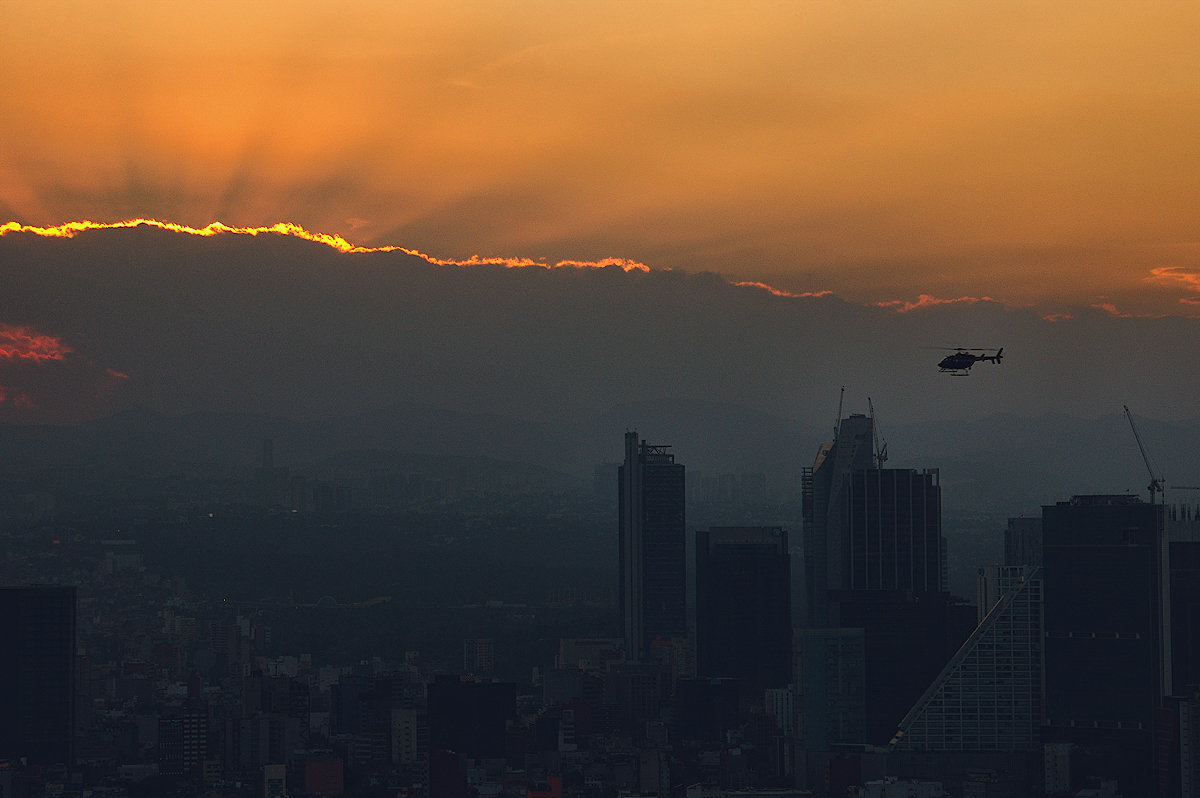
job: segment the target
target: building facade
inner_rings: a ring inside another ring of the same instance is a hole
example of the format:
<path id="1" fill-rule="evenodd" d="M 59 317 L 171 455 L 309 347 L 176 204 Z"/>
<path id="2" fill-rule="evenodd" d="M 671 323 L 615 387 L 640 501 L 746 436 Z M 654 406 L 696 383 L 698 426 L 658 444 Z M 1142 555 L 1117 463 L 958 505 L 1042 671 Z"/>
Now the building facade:
<path id="1" fill-rule="evenodd" d="M 32 765 L 72 764 L 74 724 L 76 617 L 76 588 L 71 586 L 0 587 L 0 759 L 25 759 Z"/>
<path id="2" fill-rule="evenodd" d="M 1153 776 L 1157 770 L 1155 738 L 1156 719 L 1164 696 L 1170 693 L 1170 661 L 1165 578 L 1167 571 L 1162 505 L 1148 504 L 1131 495 L 1075 496 L 1069 501 L 1042 508 L 1045 642 L 1045 734 L 1047 743 L 1074 743 L 1086 775 L 1117 778 L 1123 792 L 1139 795 L 1157 794 Z"/>
<path id="3" fill-rule="evenodd" d="M 946 751 L 1033 752 L 1039 750 L 1042 715 L 1042 582 L 1039 569 L 1033 566 L 1001 566 L 986 570 L 991 585 L 981 588 L 980 594 L 990 603 L 979 625 L 905 717 L 890 745 L 894 751 Z"/>
<path id="4" fill-rule="evenodd" d="M 757 693 L 760 701 L 764 689 L 788 685 L 791 671 L 790 562 L 787 531 L 780 527 L 714 527 L 696 532 L 696 640 L 698 674 L 703 677 L 732 677 L 738 679 L 748 694 Z"/>
<path id="5" fill-rule="evenodd" d="M 620 604 L 627 658 L 633 661 L 645 661 L 654 639 L 685 638 L 687 629 L 686 604 L 685 467 L 676 463 L 667 446 L 647 444 L 639 439 L 636 430 L 625 434 L 625 459 L 619 470 L 619 556 Z"/>

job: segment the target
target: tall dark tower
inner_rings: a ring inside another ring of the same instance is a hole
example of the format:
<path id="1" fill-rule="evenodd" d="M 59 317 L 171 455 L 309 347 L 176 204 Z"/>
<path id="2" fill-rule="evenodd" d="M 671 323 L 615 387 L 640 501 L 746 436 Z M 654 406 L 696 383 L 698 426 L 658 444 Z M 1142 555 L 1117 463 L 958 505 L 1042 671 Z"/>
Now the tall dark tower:
<path id="1" fill-rule="evenodd" d="M 779 527 L 715 527 L 696 532 L 697 667 L 700 677 L 734 677 L 745 687 L 744 693 L 757 692 L 757 700 L 762 701 L 762 689 L 787 686 L 791 676 L 790 566 L 787 531 Z"/>
<path id="2" fill-rule="evenodd" d="M 666 639 L 686 636 L 685 549 L 685 468 L 674 462 L 674 455 L 667 452 L 668 446 L 640 443 L 636 430 L 625 434 L 625 459 L 619 470 L 619 542 L 620 600 L 627 659 L 643 662 L 655 637 Z"/>
<path id="3" fill-rule="evenodd" d="M 941 530 L 941 497 L 937 470 L 887 469 L 875 466 L 873 455 L 873 419 L 856 414 L 840 421 L 838 439 L 821 447 L 806 483 L 804 549 L 809 628 L 835 628 L 843 625 L 842 605 L 856 600 L 864 591 L 888 591 L 912 594 L 939 593 L 946 591 L 946 559 Z"/>
<path id="4" fill-rule="evenodd" d="M 836 609 L 829 605 L 830 590 L 840 589 L 844 581 L 846 553 L 845 538 L 842 532 L 847 506 L 848 482 L 852 471 L 872 468 L 873 423 L 871 418 L 855 414 L 839 421 L 837 439 L 820 447 L 812 468 L 805 476 L 804 569 L 808 628 L 832 628 L 837 626 Z"/>
<path id="5" fill-rule="evenodd" d="M 1092 760 L 1084 764 L 1090 775 L 1116 777 L 1124 795 L 1156 795 L 1155 722 L 1163 697 L 1171 688 L 1168 604 L 1164 600 L 1166 571 L 1162 505 L 1148 504 L 1133 495 L 1074 496 L 1070 501 L 1042 508 L 1043 543 L 1045 655 L 1045 738 L 1049 743 L 1073 743 Z"/>
<path id="6" fill-rule="evenodd" d="M 889 740 L 904 715 L 966 638 L 974 624 L 974 612 L 955 605 L 947 592 L 946 553 L 941 531 L 941 495 L 937 470 L 884 469 L 876 452 L 873 418 L 855 413 L 840 421 L 835 441 L 822 445 L 804 483 L 804 557 L 808 630 L 863 628 L 865 639 L 866 741 L 879 745 Z"/>
<path id="7" fill-rule="evenodd" d="M 0 587 L 0 754 L 0 759 L 26 758 L 31 765 L 73 764 L 75 640 L 76 626 L 76 588 L 71 586 Z"/>

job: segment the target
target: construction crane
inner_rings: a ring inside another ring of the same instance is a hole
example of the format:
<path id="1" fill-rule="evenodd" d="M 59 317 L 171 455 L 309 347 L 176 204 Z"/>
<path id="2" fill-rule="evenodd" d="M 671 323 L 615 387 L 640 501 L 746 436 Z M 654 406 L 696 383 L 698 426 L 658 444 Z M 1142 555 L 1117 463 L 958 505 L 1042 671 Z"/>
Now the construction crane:
<path id="1" fill-rule="evenodd" d="M 1151 478 L 1148 488 L 1150 493 L 1150 503 L 1155 504 L 1155 493 L 1164 493 L 1164 479 L 1158 475 L 1157 469 L 1153 466 L 1148 452 L 1128 407 L 1123 405 L 1125 415 L 1131 427 L 1145 464 Z"/>
<path id="2" fill-rule="evenodd" d="M 838 409 L 833 431 L 833 439 L 835 443 L 838 438 L 842 416 L 844 401 L 845 386 L 843 385 L 840 392 L 839 403 Z"/>
<path id="3" fill-rule="evenodd" d="M 873 440 L 875 452 L 876 468 L 882 469 L 887 459 L 887 444 L 880 434 L 876 420 L 872 400 L 868 396 L 868 406 L 870 415 L 872 422 Z"/>

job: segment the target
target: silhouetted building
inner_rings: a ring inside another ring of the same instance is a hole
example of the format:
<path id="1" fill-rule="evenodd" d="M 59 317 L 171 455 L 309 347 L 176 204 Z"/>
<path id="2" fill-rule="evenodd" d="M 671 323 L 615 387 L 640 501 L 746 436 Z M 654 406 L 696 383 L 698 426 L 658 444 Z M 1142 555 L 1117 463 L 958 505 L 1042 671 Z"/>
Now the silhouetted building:
<path id="1" fill-rule="evenodd" d="M 1016 517 L 1008 519 L 1004 540 L 1005 548 L 1004 564 L 1010 566 L 1030 565 L 1039 567 L 1042 563 L 1042 519 L 1038 517 Z"/>
<path id="2" fill-rule="evenodd" d="M 894 591 L 855 591 L 846 593 L 839 605 L 843 628 L 863 628 L 865 635 L 866 732 L 868 744 L 883 745 L 891 739 L 897 725 L 975 628 L 977 611 L 973 605 L 944 593 L 914 593 Z"/>
<path id="3" fill-rule="evenodd" d="M 429 742 L 429 781 L 430 795 L 449 796 L 466 795 L 467 771 L 473 760 L 500 759 L 505 758 L 508 727 L 516 717 L 516 684 L 465 681 L 453 676 L 440 676 L 427 686 Z"/>
<path id="4" fill-rule="evenodd" d="M 726 738 L 726 732 L 739 722 L 739 687 L 736 679 L 681 679 L 677 687 L 675 713 L 676 731 L 680 739 L 701 742 L 723 742 Z"/>
<path id="5" fill-rule="evenodd" d="M 75 681 L 76 588 L 71 586 L 0 587 L 0 759 L 26 759 L 32 765 L 72 764 L 73 753 Z"/>
<path id="6" fill-rule="evenodd" d="M 995 584 L 980 591 L 982 596 L 995 597 L 975 630 L 901 722 L 891 745 L 893 750 L 920 751 L 1034 752 L 1039 750 L 1042 713 L 1042 586 L 1039 569 L 1029 566 L 1001 566 L 986 574 Z"/>
<path id="7" fill-rule="evenodd" d="M 803 476 L 804 547 L 803 554 L 808 628 L 832 628 L 838 626 L 835 608 L 830 607 L 830 591 L 843 588 L 848 581 L 845 577 L 848 554 L 848 531 L 846 525 L 848 482 L 852 471 L 872 468 L 873 420 L 863 415 L 855 414 L 840 420 L 836 440 L 820 445 L 812 468 L 806 470 Z"/>
<path id="8" fill-rule="evenodd" d="M 1164 635 L 1164 575 L 1163 506 L 1143 503 L 1136 495 L 1074 496 L 1070 501 L 1043 507 L 1046 742 L 1076 744 L 1074 758 L 1083 762 L 1083 775 L 1117 777 L 1123 794 L 1156 795 L 1155 727 L 1163 697 L 1170 689 L 1170 646 Z"/>
<path id="9" fill-rule="evenodd" d="M 937 470 L 887 469 L 873 467 L 873 419 L 855 414 L 841 421 L 836 441 L 822 445 L 805 484 L 805 516 L 804 549 L 809 628 L 832 628 L 845 624 L 840 617 L 840 604 L 848 591 L 895 591 L 911 593 L 939 593 L 947 588 L 945 544 L 941 534 L 941 497 Z"/>
<path id="10" fill-rule="evenodd" d="M 208 715 L 202 711 L 184 711 L 165 717 L 158 717 L 158 756 L 159 772 L 164 775 L 184 777 L 194 783 L 200 783 L 203 765 L 208 752 Z"/>
<path id="11" fill-rule="evenodd" d="M 491 676 L 494 670 L 494 638 L 472 638 L 463 640 L 463 672 L 480 677 Z"/>
<path id="12" fill-rule="evenodd" d="M 619 470 L 619 555 L 620 599 L 627 658 L 642 662 L 647 656 L 651 642 L 657 637 L 667 639 L 686 636 L 685 469 L 664 446 L 639 443 L 637 431 L 625 434 L 625 460 Z"/>
<path id="13" fill-rule="evenodd" d="M 803 720 L 800 726 L 798 745 L 804 750 L 817 752 L 833 750 L 835 746 L 860 745 L 865 742 L 865 635 L 862 629 L 843 628 L 822 630 L 798 630 L 794 650 L 794 682 L 797 693 L 798 713 Z"/>
<path id="14" fill-rule="evenodd" d="M 1172 506 L 1167 508 L 1166 524 L 1169 541 L 1172 674 L 1173 693 L 1178 696 L 1195 696 L 1200 694 L 1200 508 L 1184 506 Z"/>
<path id="15" fill-rule="evenodd" d="M 1179 717 L 1180 787 L 1179 794 L 1184 798 L 1200 798 L 1200 700 L 1193 698 L 1180 700 L 1178 709 Z"/>
<path id="16" fill-rule="evenodd" d="M 698 675 L 702 677 L 732 677 L 740 680 L 746 691 L 761 701 L 763 689 L 788 685 L 791 670 L 790 565 L 787 531 L 779 527 L 716 527 L 696 532 L 696 642 Z"/>
<path id="17" fill-rule="evenodd" d="M 454 751 L 475 758 L 504 758 L 507 724 L 516 717 L 516 686 L 512 683 L 462 681 L 456 676 L 440 676 L 428 686 L 429 748 Z"/>
<path id="18" fill-rule="evenodd" d="M 941 496 L 937 470 L 887 469 L 877 467 L 873 419 L 856 413 L 840 421 L 836 440 L 820 447 L 812 469 L 804 474 L 804 553 L 808 629 L 859 628 L 865 632 L 866 738 L 869 743 L 882 744 L 890 740 L 897 725 L 975 625 L 974 611 L 949 597 L 945 542 L 941 533 Z"/>

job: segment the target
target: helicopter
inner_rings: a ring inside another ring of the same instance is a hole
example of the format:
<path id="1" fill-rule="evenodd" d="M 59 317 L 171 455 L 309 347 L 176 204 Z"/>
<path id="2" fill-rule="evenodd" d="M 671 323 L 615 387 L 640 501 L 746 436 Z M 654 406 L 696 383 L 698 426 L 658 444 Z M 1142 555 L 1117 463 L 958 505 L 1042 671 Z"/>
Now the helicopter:
<path id="1" fill-rule="evenodd" d="M 994 355 L 983 354 L 991 350 L 974 348 L 961 348 L 955 347 L 953 353 L 944 357 L 938 364 L 940 371 L 950 373 L 955 376 L 969 376 L 971 367 L 978 362 L 990 362 L 998 364 L 1003 360 L 1003 347 L 999 348 Z"/>

